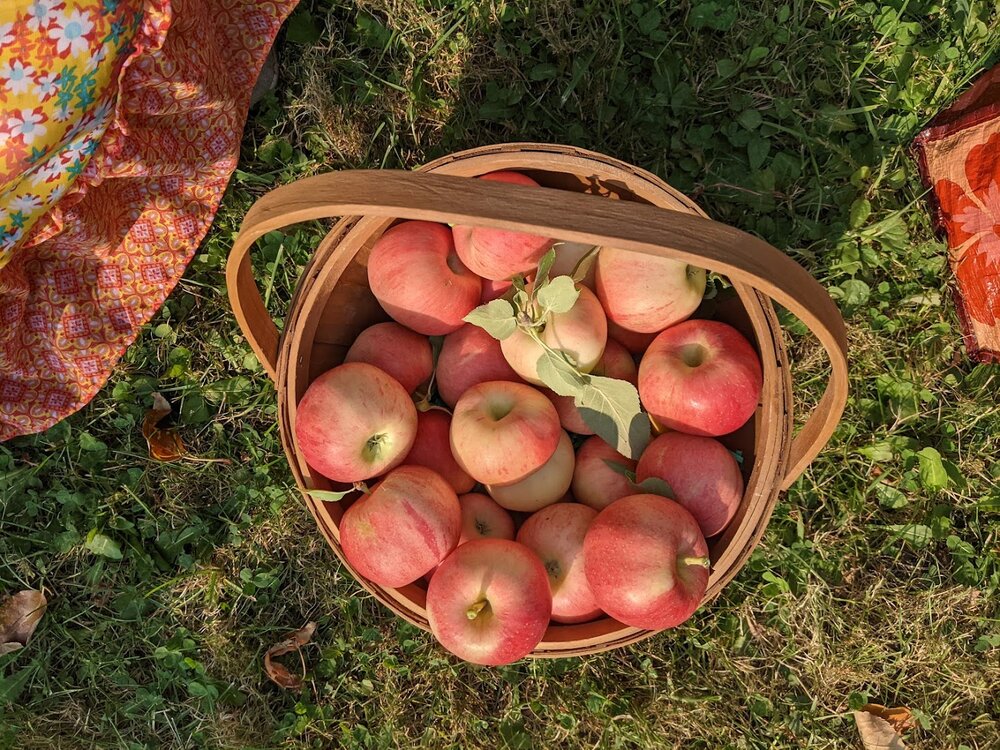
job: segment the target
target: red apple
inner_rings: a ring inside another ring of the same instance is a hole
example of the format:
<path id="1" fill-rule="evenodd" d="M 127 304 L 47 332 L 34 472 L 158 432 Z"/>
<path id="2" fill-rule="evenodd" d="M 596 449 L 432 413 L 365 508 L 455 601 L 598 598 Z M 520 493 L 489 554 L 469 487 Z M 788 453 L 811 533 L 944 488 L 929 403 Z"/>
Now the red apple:
<path id="1" fill-rule="evenodd" d="M 439 354 L 435 380 L 438 393 L 449 406 L 454 407 L 466 390 L 483 382 L 506 380 L 521 383 L 520 378 L 509 365 L 500 348 L 500 343 L 481 328 L 472 324 L 464 324 L 461 328 L 445 337 Z"/>
<path id="2" fill-rule="evenodd" d="M 563 434 L 554 407 L 540 392 L 524 384 L 504 381 L 492 381 L 473 386 L 462 395 L 455 407 L 450 434 L 452 452 L 458 463 L 467 473 L 483 484 L 508 484 L 519 481 L 538 469 L 552 456 Z"/>
<path id="3" fill-rule="evenodd" d="M 525 546 L 513 541 L 497 539 L 480 539 L 461 545 L 442 562 L 429 583 L 426 600 L 427 616 L 431 631 L 443 647 L 460 658 L 475 664 L 495 666 L 514 662 L 529 654 L 541 640 L 549 624 L 552 602 L 547 573 L 539 558 Z"/>
<path id="4" fill-rule="evenodd" d="M 670 432 L 658 437 L 650 443 L 640 458 L 636 471 L 637 481 L 641 482 L 651 476 L 665 480 L 672 490 L 676 500 L 690 512 L 698 522 L 704 536 L 711 537 L 723 531 L 735 514 L 743 497 L 744 483 L 737 461 L 726 447 L 713 438 Z"/>
<path id="5" fill-rule="evenodd" d="M 553 246 L 556 254 L 555 259 L 549 273 L 550 279 L 563 275 L 572 277 L 580 261 L 589 253 L 594 250 L 594 246 L 582 243 L 570 242 L 557 242 Z M 593 291 L 595 283 L 595 267 L 592 262 L 589 271 L 581 283 Z"/>
<path id="6" fill-rule="evenodd" d="M 365 363 L 351 363 L 338 366 L 321 375 L 311 383 L 297 407 L 294 428 L 297 446 L 310 466 L 334 481 L 352 483 L 380 475 L 401 463 L 413 445 L 417 428 L 417 412 L 409 394 L 399 382 L 378 368 Z"/>
<path id="7" fill-rule="evenodd" d="M 706 280 L 705 270 L 671 259 L 643 253 L 603 247 L 598 255 L 596 263 L 596 290 L 608 318 L 628 330 L 645 333 L 658 331 L 688 318 L 699 306 L 704 295 Z"/>
<path id="8" fill-rule="evenodd" d="M 542 509 L 530 516 L 521 527 L 517 535 L 517 541 L 525 545 L 537 554 L 546 568 L 552 593 L 552 620 L 564 623 L 577 623 L 592 620 L 601 613 L 592 593 L 584 571 L 583 546 L 586 533 L 597 512 L 591 508 L 577 503 L 558 503 Z"/>
<path id="9" fill-rule="evenodd" d="M 706 590 L 709 577 L 709 561 L 707 544 L 694 517 L 678 503 L 658 495 L 638 494 L 619 499 L 600 512 L 588 530 L 584 543 L 584 560 L 586 576 L 599 607 L 612 617 L 631 627 L 656 630 L 677 626 L 689 618 L 699 606 Z"/>
<path id="10" fill-rule="evenodd" d="M 750 343 L 735 329 L 721 322 L 702 320 L 690 320 L 661 332 L 650 346 L 640 362 L 638 388 L 642 404 L 660 427 L 697 435 L 716 436 L 731 433 L 743 425 L 754 413 L 761 394 L 762 374 L 760 360 Z"/>
<path id="11" fill-rule="evenodd" d="M 608 318 L 608 331 L 609 339 L 612 339 L 623 345 L 628 351 L 634 355 L 642 355 L 655 338 L 659 331 L 648 333 L 642 333 L 630 331 L 620 326 L 612 320 Z"/>
<path id="12" fill-rule="evenodd" d="M 622 455 L 598 436 L 591 436 L 578 449 L 572 484 L 572 495 L 580 502 L 596 510 L 601 510 L 620 498 L 638 492 L 627 478 L 609 467 L 608 461 L 619 464 L 629 471 L 635 471 L 637 462 Z"/>
<path id="13" fill-rule="evenodd" d="M 385 322 L 371 326 L 360 333 L 346 354 L 344 362 L 363 362 L 376 366 L 399 381 L 407 392 L 412 393 L 429 379 L 433 369 L 432 353 L 430 343 L 427 338 L 394 322 Z"/>
<path id="14" fill-rule="evenodd" d="M 432 407 L 425 411 L 418 412 L 417 434 L 412 448 L 403 463 L 407 465 L 418 465 L 432 469 L 446 480 L 458 494 L 469 492 L 475 484 L 475 480 L 460 467 L 451 452 L 450 437 L 451 416 L 444 408 Z"/>
<path id="15" fill-rule="evenodd" d="M 512 283 L 510 279 L 495 280 L 483 279 L 482 284 L 481 303 L 484 304 L 504 296 L 510 290 Z"/>
<path id="16" fill-rule="evenodd" d="M 424 221 L 405 221 L 387 230 L 372 247 L 367 265 L 369 284 L 372 292 L 384 309 L 398 322 L 424 335 L 444 335 L 463 326 L 463 317 L 480 304 L 481 280 L 463 265 L 455 251 L 451 233 L 447 226 Z"/>
<path id="17" fill-rule="evenodd" d="M 595 367 L 591 370 L 591 374 L 628 381 L 634 385 L 637 381 L 637 367 L 630 353 L 619 343 L 609 338 L 602 356 Z M 574 401 L 573 397 L 559 395 L 546 389 L 545 394 L 555 406 L 563 427 L 571 432 L 582 435 L 594 435 L 594 431 L 587 425 Z"/>
<path id="18" fill-rule="evenodd" d="M 585 287 L 580 287 L 578 299 L 572 308 L 564 313 L 549 313 L 539 338 L 548 346 L 569 355 L 583 372 L 590 372 L 600 359 L 606 346 L 607 336 L 607 324 L 603 309 L 594 294 Z M 544 351 L 541 345 L 519 328 L 500 343 L 501 350 L 514 371 L 525 380 L 536 385 L 544 385 L 537 373 L 537 364 Z"/>
<path id="19" fill-rule="evenodd" d="M 492 538 L 513 540 L 515 535 L 514 523 L 510 513 L 485 494 L 477 493 L 469 493 L 459 497 L 462 519 L 462 528 L 459 544 L 482 538 Z"/>
<path id="20" fill-rule="evenodd" d="M 558 444 L 552 455 L 541 467 L 524 478 L 511 484 L 501 485 L 487 484 L 487 490 L 496 502 L 505 508 L 516 511 L 532 512 L 558 501 L 563 498 L 569 489 L 573 478 L 575 459 L 572 441 L 565 431 L 561 431 Z"/>
<path id="21" fill-rule="evenodd" d="M 457 496 L 449 484 L 432 470 L 418 466 L 402 466 L 392 471 L 368 494 L 355 501 L 344 514 L 339 525 L 340 541 L 344 555 L 353 568 L 366 578 L 381 586 L 395 588 L 415 581 L 438 565 L 458 543 L 461 529 L 461 512 Z"/>
<path id="22" fill-rule="evenodd" d="M 463 263 L 474 272 L 485 279 L 498 280 L 509 279 L 518 274 L 531 272 L 553 243 L 552 239 L 525 233 L 488 227 L 455 226 L 453 229 L 456 249 Z M 479 179 L 528 186 L 538 187 L 538 183 L 527 176 L 516 172 L 498 171 L 481 176 Z"/>

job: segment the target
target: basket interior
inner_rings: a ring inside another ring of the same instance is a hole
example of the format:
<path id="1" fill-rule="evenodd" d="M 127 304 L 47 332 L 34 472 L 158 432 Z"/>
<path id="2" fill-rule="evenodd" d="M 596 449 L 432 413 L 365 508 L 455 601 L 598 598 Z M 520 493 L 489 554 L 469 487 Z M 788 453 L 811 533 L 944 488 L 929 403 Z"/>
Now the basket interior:
<path id="1" fill-rule="evenodd" d="M 366 267 L 370 248 L 392 221 L 380 222 L 380 230 L 363 239 L 359 250 L 346 264 L 326 298 L 315 302 L 311 338 L 299 344 L 297 365 L 301 369 L 288 396 L 297 402 L 313 378 L 342 362 L 348 348 L 359 333 L 368 326 L 389 319 L 368 288 Z M 766 436 L 768 420 L 762 418 L 762 406 L 758 405 L 756 415 L 740 430 L 721 439 L 727 447 L 742 454 L 742 472 L 748 488 L 741 506 L 726 532 L 709 540 L 710 556 L 715 563 L 733 540 L 733 530 L 742 525 L 753 493 L 761 495 L 761 488 L 754 489 L 753 475 L 759 451 L 775 444 L 774 438 Z M 603 618 L 593 622 L 574 625 L 552 624 L 534 656 L 566 654 L 569 644 L 585 644 L 579 652 L 589 652 L 636 640 L 649 633 L 630 628 L 610 618 Z M 591 175 L 552 170 L 518 168 L 543 186 L 599 194 L 611 199 L 653 203 L 629 189 L 624 180 L 597 179 Z M 714 299 L 705 301 L 694 317 L 712 318 L 731 324 L 744 334 L 760 354 L 762 349 L 758 336 L 763 316 L 758 310 L 758 328 L 742 299 L 732 288 L 726 288 Z M 385 591 L 362 579 L 363 585 L 377 595 L 396 612 L 417 625 L 424 627 L 425 584 L 418 582 L 397 590 Z M 323 528 L 325 518 L 329 523 L 323 531 L 340 556 L 335 527 L 352 500 L 348 498 L 337 504 L 309 500 Z M 669 193 L 659 196 L 655 202 L 662 207 L 691 212 L 696 210 L 680 196 L 672 199 Z M 315 473 L 305 470 L 303 478 L 308 487 L 322 489 L 343 489 Z M 769 390 L 779 391 L 781 386 L 772 366 L 765 364 L 764 401 Z M 774 352 L 775 340 L 764 343 L 764 350 Z M 500 167 L 493 166 L 472 173 L 484 173 Z M 727 579 L 736 573 L 721 572 Z"/>

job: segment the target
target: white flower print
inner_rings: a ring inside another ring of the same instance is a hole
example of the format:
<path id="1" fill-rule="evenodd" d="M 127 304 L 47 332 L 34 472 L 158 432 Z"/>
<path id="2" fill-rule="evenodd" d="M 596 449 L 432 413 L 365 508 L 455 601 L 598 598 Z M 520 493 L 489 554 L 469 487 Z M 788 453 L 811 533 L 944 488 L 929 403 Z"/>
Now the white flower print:
<path id="1" fill-rule="evenodd" d="M 992 181 L 985 192 L 976 195 L 983 205 L 970 205 L 953 217 L 953 220 L 966 234 L 978 236 L 980 250 L 988 254 L 996 254 L 1000 258 L 1000 226 L 996 217 L 1000 216 L 1000 184 L 996 181 Z"/>
<path id="2" fill-rule="evenodd" d="M 30 4 L 26 10 L 27 19 L 26 24 L 30 30 L 37 32 L 46 28 L 49 24 L 53 16 L 53 11 L 63 5 L 62 0 L 36 0 Z"/>
<path id="3" fill-rule="evenodd" d="M 17 59 L 13 59 L 0 65 L 0 84 L 11 93 L 18 94 L 24 93 L 32 86 L 35 70 L 32 66 Z"/>
<path id="4" fill-rule="evenodd" d="M 0 24 L 0 49 L 1 49 L 11 44 L 15 41 L 14 23 L 10 23 Z"/>
<path id="5" fill-rule="evenodd" d="M 30 109 L 23 109 L 19 111 L 15 110 L 8 119 L 6 124 L 12 136 L 21 136 L 25 144 L 29 145 L 46 134 L 47 128 L 41 124 L 46 118 L 43 114 Z"/>
<path id="6" fill-rule="evenodd" d="M 88 18 L 88 14 L 80 10 L 75 10 L 68 13 L 61 14 L 54 22 L 47 35 L 55 41 L 57 52 L 61 55 L 68 53 L 73 55 L 89 53 L 90 43 L 86 37 L 94 28 L 93 22 Z"/>
<path id="7" fill-rule="evenodd" d="M 31 213 L 37 210 L 42 205 L 42 201 L 38 195 L 27 193 L 18 196 L 9 201 L 9 205 L 11 210 L 25 214 Z"/>
<path id="8" fill-rule="evenodd" d="M 31 176 L 31 181 L 32 187 L 39 187 L 58 178 L 62 175 L 64 170 L 57 157 L 54 157 L 45 163 L 37 167 L 33 172 Z"/>
<path id="9" fill-rule="evenodd" d="M 55 72 L 47 72 L 35 76 L 35 88 L 41 101 L 46 101 L 57 93 L 59 89 L 58 87 L 59 73 Z"/>

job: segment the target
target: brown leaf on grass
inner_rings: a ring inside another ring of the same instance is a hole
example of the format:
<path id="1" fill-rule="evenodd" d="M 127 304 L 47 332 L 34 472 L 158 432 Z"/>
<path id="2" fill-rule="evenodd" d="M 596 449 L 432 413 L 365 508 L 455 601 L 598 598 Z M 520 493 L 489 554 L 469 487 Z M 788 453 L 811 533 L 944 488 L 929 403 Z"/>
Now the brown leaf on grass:
<path id="1" fill-rule="evenodd" d="M 26 646 L 47 608 L 47 599 L 41 591 L 25 590 L 8 597 L 0 606 L 0 656 L 16 651 Z"/>
<path id="2" fill-rule="evenodd" d="M 909 708 L 905 707 L 899 707 L 889 708 L 880 704 L 875 704 L 869 703 L 861 707 L 861 710 L 877 716 L 890 724 L 895 731 L 901 734 L 907 730 L 915 727 L 915 721 Z"/>
<path id="3" fill-rule="evenodd" d="M 148 444 L 150 457 L 158 461 L 167 462 L 178 460 L 186 454 L 186 450 L 180 437 L 175 430 L 158 427 L 158 423 L 171 413 L 171 406 L 160 393 L 156 392 L 153 395 L 153 407 L 146 413 L 142 427 L 142 433 Z"/>
<path id="4" fill-rule="evenodd" d="M 890 722 L 875 713 L 871 713 L 866 710 L 854 711 L 854 718 L 865 750 L 905 750 L 906 746 L 898 733 Z M 875 704 L 868 704 L 863 709 L 867 709 Z M 886 707 L 878 706 L 876 707 L 883 709 Z"/>
<path id="5" fill-rule="evenodd" d="M 317 627 L 317 623 L 313 621 L 308 623 L 301 629 L 288 634 L 279 642 L 273 646 L 265 653 L 264 666 L 267 676 L 276 684 L 285 689 L 296 690 L 302 686 L 306 670 L 304 658 L 301 653 L 301 647 L 309 643 Z M 272 657 L 277 657 L 291 652 L 292 650 L 298 652 L 302 666 L 302 676 L 294 675 L 283 665 L 272 661 Z"/>

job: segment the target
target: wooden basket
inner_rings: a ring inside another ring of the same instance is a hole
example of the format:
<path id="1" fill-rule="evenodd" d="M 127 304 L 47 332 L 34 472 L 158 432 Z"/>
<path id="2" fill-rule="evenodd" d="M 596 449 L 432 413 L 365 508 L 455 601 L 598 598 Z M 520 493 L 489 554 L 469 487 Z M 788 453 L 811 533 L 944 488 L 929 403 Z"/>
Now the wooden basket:
<path id="1" fill-rule="evenodd" d="M 712 570 L 704 602 L 713 599 L 744 565 L 763 534 L 779 492 L 787 488 L 824 446 L 838 423 L 847 395 L 846 333 L 840 313 L 824 289 L 799 265 L 761 239 L 708 219 L 693 202 L 650 173 L 600 154 L 563 146 L 521 143 L 478 148 L 444 157 L 416 171 L 349 171 L 316 176 L 273 190 L 255 203 L 245 218 L 228 261 L 227 282 L 232 307 L 244 334 L 277 387 L 281 436 L 294 477 L 326 540 L 360 584 L 398 615 L 426 630 L 425 590 L 419 583 L 388 590 L 362 578 L 345 560 L 339 542 L 338 523 L 349 502 L 327 503 L 311 498 L 309 489 L 340 489 L 308 467 L 293 439 L 297 404 L 313 378 L 341 362 L 350 344 L 365 327 L 388 318 L 368 289 L 366 263 L 372 245 L 397 218 L 484 225 L 676 258 L 727 275 L 736 294 L 716 308 L 714 317 L 738 327 L 759 350 L 763 369 L 763 395 L 753 420 L 723 442 L 742 452 L 746 490 L 739 510 L 723 534 L 709 541 Z M 298 284 L 281 336 L 268 315 L 255 284 L 248 254 L 254 242 L 265 233 L 302 221 L 343 216 L 320 244 Z M 807 325 L 827 351 L 832 368 L 826 391 L 799 433 L 793 437 L 792 391 L 785 346 L 771 300 L 784 306 Z M 637 642 L 653 633 L 606 618 L 575 625 L 551 624 L 532 656 L 553 657 L 589 654 Z M 467 179 L 502 168 L 523 171 L 549 190 Z"/>

